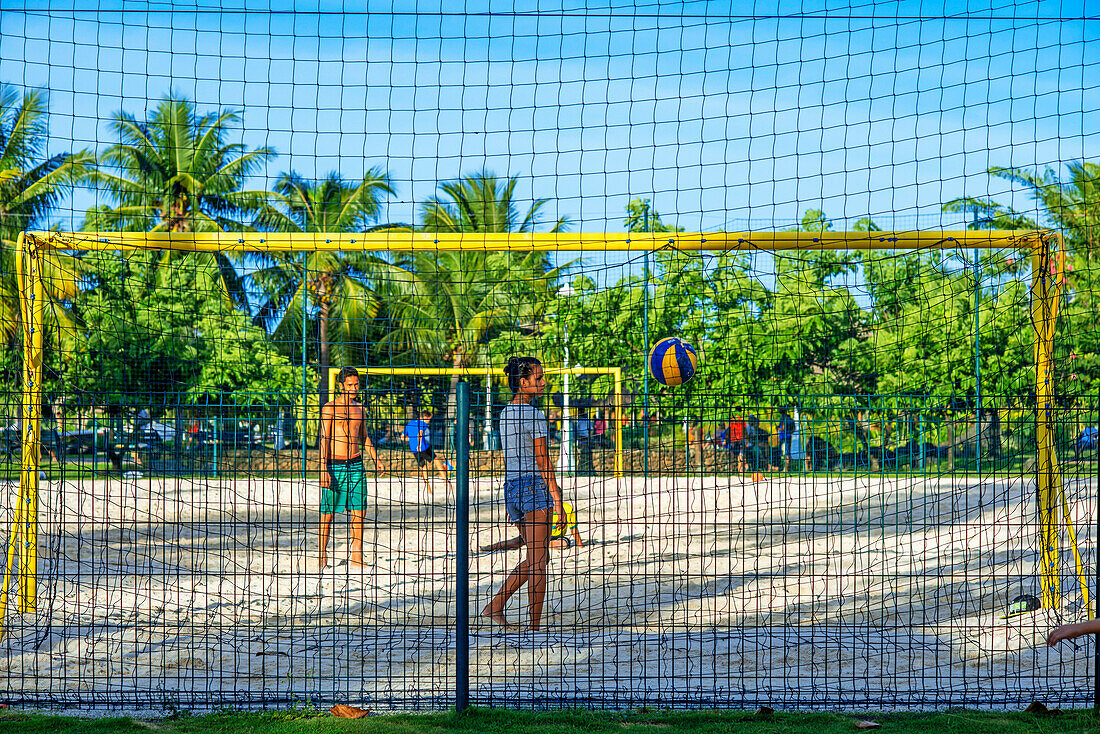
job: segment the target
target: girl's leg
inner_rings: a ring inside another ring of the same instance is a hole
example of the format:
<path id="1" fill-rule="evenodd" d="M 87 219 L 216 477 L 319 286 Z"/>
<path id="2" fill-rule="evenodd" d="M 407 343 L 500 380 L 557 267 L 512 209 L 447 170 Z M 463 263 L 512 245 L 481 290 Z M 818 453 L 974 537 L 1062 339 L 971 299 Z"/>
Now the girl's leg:
<path id="1" fill-rule="evenodd" d="M 525 538 L 527 550 L 527 560 L 529 564 L 528 576 L 529 628 L 533 631 L 540 629 L 547 579 L 547 568 L 550 556 L 549 546 L 552 514 L 550 509 L 533 512 L 527 515 L 524 525 L 529 530 Z"/>
<path id="2" fill-rule="evenodd" d="M 532 629 L 537 629 L 541 616 L 545 586 L 546 566 L 549 559 L 549 551 L 550 509 L 542 509 L 527 514 L 523 522 L 518 525 L 527 550 L 526 556 L 509 575 L 499 591 L 482 611 L 483 615 L 504 626 L 508 626 L 503 611 L 508 601 L 524 583 L 531 581 L 533 586 L 529 590 L 529 609 Z"/>

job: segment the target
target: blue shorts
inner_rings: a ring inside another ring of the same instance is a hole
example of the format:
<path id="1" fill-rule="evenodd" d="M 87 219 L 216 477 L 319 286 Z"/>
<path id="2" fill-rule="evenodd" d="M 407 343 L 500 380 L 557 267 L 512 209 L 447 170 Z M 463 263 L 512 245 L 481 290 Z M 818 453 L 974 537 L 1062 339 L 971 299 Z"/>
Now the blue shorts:
<path id="1" fill-rule="evenodd" d="M 509 521 L 515 523 L 521 522 L 528 513 L 540 510 L 553 508 L 553 502 L 549 492 L 541 476 L 534 474 L 525 474 L 506 481 L 504 487 L 505 505 Z"/>

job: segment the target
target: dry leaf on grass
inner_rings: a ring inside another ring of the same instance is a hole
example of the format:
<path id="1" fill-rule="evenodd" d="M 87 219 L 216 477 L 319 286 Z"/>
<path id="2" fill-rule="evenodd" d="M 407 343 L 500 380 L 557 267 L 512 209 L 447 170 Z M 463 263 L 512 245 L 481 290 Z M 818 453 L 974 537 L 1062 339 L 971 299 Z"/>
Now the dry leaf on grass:
<path id="1" fill-rule="evenodd" d="M 856 723 L 856 728 L 862 729 L 866 729 L 877 728 L 881 726 L 879 723 L 867 720 L 861 720 Z"/>
<path id="2" fill-rule="evenodd" d="M 358 719 L 366 717 L 370 714 L 370 710 L 360 709 L 352 706 L 341 704 L 336 704 L 329 710 L 333 715 L 342 718 Z"/>

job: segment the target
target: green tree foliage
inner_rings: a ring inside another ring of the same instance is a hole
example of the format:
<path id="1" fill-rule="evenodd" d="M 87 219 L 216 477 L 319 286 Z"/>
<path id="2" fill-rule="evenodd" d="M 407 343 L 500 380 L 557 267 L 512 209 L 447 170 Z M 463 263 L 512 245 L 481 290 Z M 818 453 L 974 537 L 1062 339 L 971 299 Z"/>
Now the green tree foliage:
<path id="1" fill-rule="evenodd" d="M 417 292 L 417 280 L 408 270 L 372 253 L 358 252 L 317 251 L 306 253 L 267 253 L 255 258 L 259 266 L 250 277 L 264 295 L 256 320 L 271 329 L 277 342 L 297 345 L 301 339 L 302 307 L 315 318 L 321 404 L 328 402 L 328 377 L 326 368 L 331 365 L 361 363 L 366 356 L 352 347 L 365 341 L 364 334 L 380 310 L 379 283 L 384 282 L 390 295 Z M 374 167 L 360 180 L 348 182 L 335 172 L 315 184 L 294 171 L 282 174 L 276 185 L 275 203 L 266 205 L 256 221 L 261 229 L 289 232 L 336 233 L 375 229 L 385 196 L 394 194 L 391 179 L 380 167 Z"/>
<path id="2" fill-rule="evenodd" d="M 0 83 L 0 338 L 4 339 L 6 348 L 14 348 L 21 323 L 16 263 L 18 234 L 27 230 L 45 228 L 48 218 L 73 183 L 87 174 L 95 158 L 87 151 L 46 155 L 47 109 L 45 94 L 36 90 L 21 94 L 14 86 Z M 72 323 L 64 303 L 76 293 L 79 263 L 67 255 L 50 251 L 44 257 L 44 278 L 50 306 L 46 311 L 50 331 L 71 329 Z"/>
<path id="3" fill-rule="evenodd" d="M 191 101 L 168 95 L 144 122 L 123 111 L 116 112 L 110 128 L 119 140 L 100 156 L 98 167 L 89 178 L 115 199 L 115 207 L 98 207 L 88 213 L 83 227 L 85 231 L 102 230 L 191 232 L 242 231 L 252 229 L 247 222 L 266 211 L 273 192 L 245 189 L 249 178 L 276 154 L 271 148 L 248 149 L 243 143 L 230 142 L 231 131 L 243 121 L 239 113 L 226 109 L 199 115 Z M 193 260 L 215 262 L 221 275 L 222 290 L 240 306 L 247 309 L 245 286 L 231 255 L 221 252 L 191 254 Z"/>
<path id="4" fill-rule="evenodd" d="M 660 215 L 652 206 L 651 200 L 647 198 L 636 198 L 629 201 L 626 208 L 627 214 L 624 223 L 627 232 L 642 233 L 683 232 L 684 228 L 680 226 L 664 224 Z"/>
<path id="5" fill-rule="evenodd" d="M 508 332 L 511 338 L 510 351 L 523 348 L 545 308 L 556 281 L 557 271 L 548 257 L 541 253 L 468 251 L 464 252 L 423 253 L 397 260 L 414 272 L 424 285 L 424 291 L 415 297 L 400 300 L 390 312 L 396 326 L 389 340 L 397 352 L 407 355 L 419 364 L 436 364 L 462 368 L 477 365 L 493 351 L 487 347 L 494 338 Z M 439 184 L 439 193 L 422 206 L 420 230 L 427 232 L 493 233 L 506 232 L 533 232 L 541 226 L 541 212 L 548 199 L 536 199 L 522 214 L 516 198 L 517 176 L 503 179 L 486 170 Z M 448 419 L 454 419 L 456 378 L 452 379 L 448 402 Z M 569 222 L 562 216 L 551 227 L 550 232 L 564 232 Z"/>
<path id="6" fill-rule="evenodd" d="M 567 342 L 573 365 L 621 367 L 638 392 L 643 377 L 646 355 L 645 328 L 646 273 L 624 277 L 612 288 L 598 289 L 590 278 L 579 276 L 572 280 L 573 295 L 556 294 L 546 307 L 532 349 L 553 364 L 563 364 Z M 649 332 L 653 340 L 669 334 L 679 334 L 690 340 L 702 338 L 703 320 L 694 305 L 706 288 L 702 258 L 697 255 L 662 251 L 653 254 L 649 293 Z M 680 232 L 682 227 L 664 223 L 648 199 L 636 198 L 627 203 L 624 225 L 630 232 Z"/>
<path id="7" fill-rule="evenodd" d="M 428 232 L 513 232 L 517 233 L 534 232 L 541 222 L 541 212 L 549 201 L 545 198 L 536 199 L 522 214 L 515 193 L 519 177 L 502 178 L 489 171 L 484 170 L 450 181 L 439 183 L 439 194 L 429 198 L 421 208 L 421 230 Z M 554 232 L 565 231 L 569 221 L 562 216 L 549 231 Z"/>
<path id="8" fill-rule="evenodd" d="M 192 264 L 166 264 L 153 252 L 126 253 L 105 252 L 88 254 L 85 259 L 87 282 L 72 304 L 82 326 L 63 363 L 63 374 L 70 389 L 94 395 L 96 400 L 112 404 L 159 404 L 166 400 L 197 400 L 207 392 L 227 403 L 254 406 L 287 402 L 300 388 L 301 373 L 279 354 L 260 327 L 255 326 L 248 316 L 219 297 L 210 297 L 220 282 L 216 267 L 195 268 Z"/>
<path id="9" fill-rule="evenodd" d="M 100 214 L 102 223 L 114 223 L 113 229 L 132 231 L 170 231 L 174 232 L 240 230 L 248 229 L 245 217 L 260 210 L 271 192 L 245 190 L 247 179 L 276 154 L 269 148 L 249 149 L 242 143 L 229 142 L 230 130 L 242 122 L 241 114 L 228 109 L 199 115 L 190 100 L 169 96 L 160 103 L 147 120 L 141 122 L 125 111 L 116 112 L 110 127 L 119 140 L 100 156 L 100 168 L 92 179 L 114 196 L 118 203 L 114 208 Z"/>
<path id="10" fill-rule="evenodd" d="M 975 219 L 972 227 L 979 229 L 1036 229 L 1043 225 L 1054 228 L 1061 233 L 1065 246 L 1064 268 L 1066 280 L 1055 338 L 1055 366 L 1059 390 L 1068 395 L 1093 394 L 1100 383 L 1100 343 L 1095 326 L 1095 311 L 1100 302 L 1097 296 L 1097 271 L 1100 267 L 1100 209 L 1095 205 L 1100 199 L 1100 164 L 1086 161 L 1076 161 L 1067 165 L 1067 177 L 1050 168 L 1038 171 L 1021 168 L 993 167 L 988 170 L 989 175 L 1028 190 L 1037 207 L 1034 215 L 1023 213 L 991 199 L 972 196 L 960 197 L 944 205 L 945 211 L 968 213 Z M 1014 252 L 1011 263 L 987 262 L 986 267 L 999 268 L 995 273 L 1030 278 L 1030 252 Z"/>
<path id="11" fill-rule="evenodd" d="M 376 349 L 370 361 L 462 367 L 493 365 L 522 350 L 561 364 L 567 342 L 573 364 L 620 366 L 636 381 L 644 376 L 646 311 L 650 341 L 680 335 L 701 349 L 704 370 L 687 390 L 650 386 L 656 399 L 691 403 L 702 392 L 784 399 L 820 394 L 916 393 L 949 396 L 974 392 L 975 294 L 979 298 L 980 365 L 985 393 L 1025 394 L 1033 381 L 1029 252 L 983 251 L 980 256 L 981 285 L 976 290 L 970 252 L 797 251 L 766 255 L 735 252 L 703 255 L 669 250 L 650 254 L 646 267 L 607 289 L 576 275 L 570 291 L 559 291 L 565 271 L 544 254 L 529 252 L 440 252 L 387 256 L 359 253 L 254 256 L 243 278 L 240 261 L 225 254 L 50 254 L 46 263 L 52 333 L 60 333 L 73 357 L 59 368 L 72 386 L 113 395 L 234 391 L 247 401 L 253 388 L 276 395 L 299 391 L 301 375 L 272 345 L 300 344 L 302 313 L 306 313 L 313 360 L 320 365 L 363 362 Z M 13 243 L 21 230 L 47 227 L 49 216 L 74 181 L 91 179 L 115 201 L 88 211 L 83 228 L 181 232 L 255 229 L 297 232 L 350 232 L 409 225 L 380 225 L 385 198 L 395 193 L 391 179 L 380 166 L 351 181 L 334 172 L 316 183 L 291 170 L 280 177 L 274 191 L 251 190 L 248 182 L 276 153 L 230 141 L 243 118 L 234 111 L 197 112 L 190 101 L 168 96 L 143 122 L 121 111 L 111 124 L 118 141 L 95 162 L 88 152 L 46 154 L 45 97 L 3 86 L 0 90 L 0 331 L 11 347 L 20 328 Z M 1027 229 L 1053 225 L 1064 235 L 1066 282 L 1056 346 L 1059 385 L 1073 393 L 1100 386 L 1100 331 L 1094 328 L 1100 165 L 1076 161 L 1063 172 L 992 167 L 990 175 L 1031 192 L 1036 209 L 1024 213 L 985 197 L 963 196 L 943 208 L 968 215 L 972 228 Z M 565 231 L 567 220 L 542 222 L 549 200 L 518 198 L 518 179 L 480 171 L 441 184 L 419 212 L 419 231 L 449 233 Z M 636 197 L 626 204 L 623 225 L 630 232 L 680 232 L 684 228 L 664 221 L 650 198 Z M 807 209 L 796 228 L 812 233 L 835 230 L 823 209 Z M 856 231 L 880 230 L 867 216 L 855 224 Z M 1 367 L 12 374 L 17 359 Z"/>

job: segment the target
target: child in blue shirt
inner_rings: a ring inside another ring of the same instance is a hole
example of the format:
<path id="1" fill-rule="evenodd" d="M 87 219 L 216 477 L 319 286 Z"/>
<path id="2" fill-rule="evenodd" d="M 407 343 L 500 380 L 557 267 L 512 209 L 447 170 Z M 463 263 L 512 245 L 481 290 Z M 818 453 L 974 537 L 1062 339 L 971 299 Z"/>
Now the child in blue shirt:
<path id="1" fill-rule="evenodd" d="M 428 474 L 428 467 L 434 467 L 437 471 L 438 476 L 444 480 L 448 490 L 453 489 L 447 475 L 447 470 L 442 458 L 435 455 L 430 440 L 430 420 L 432 416 L 430 411 L 420 411 L 419 419 L 412 419 L 406 424 L 402 435 L 408 439 L 410 448 L 418 466 L 418 477 L 427 484 L 429 497 L 433 494 Z"/>

